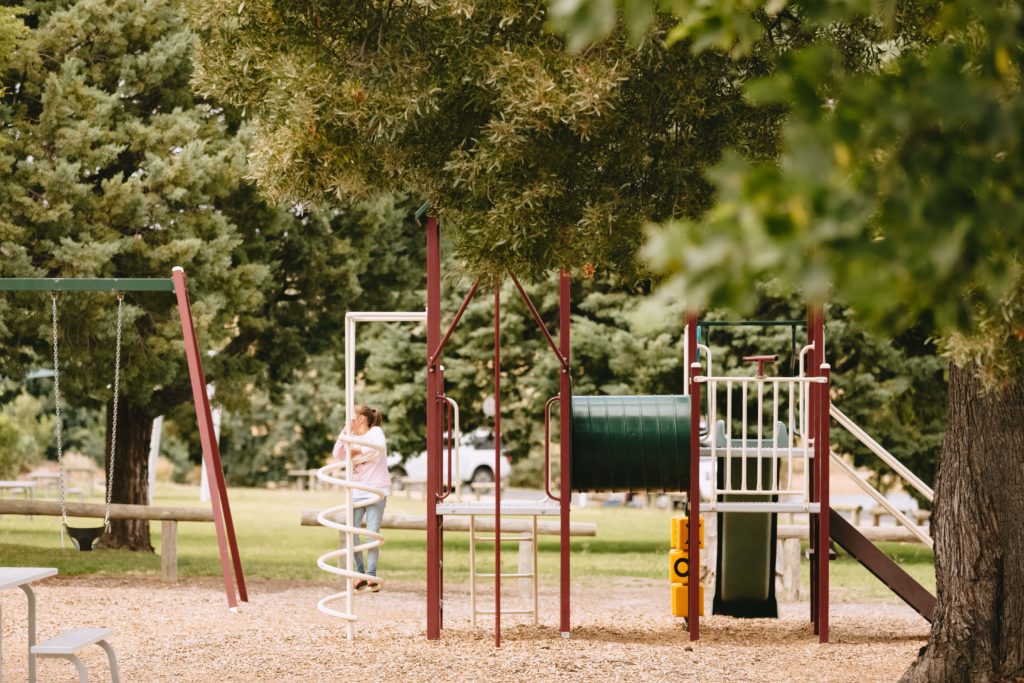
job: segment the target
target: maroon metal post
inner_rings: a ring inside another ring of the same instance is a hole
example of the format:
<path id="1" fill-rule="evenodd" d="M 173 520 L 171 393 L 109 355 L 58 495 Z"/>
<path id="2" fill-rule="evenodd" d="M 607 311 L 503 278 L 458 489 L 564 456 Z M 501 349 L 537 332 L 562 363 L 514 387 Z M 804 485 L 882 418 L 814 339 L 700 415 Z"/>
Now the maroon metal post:
<path id="1" fill-rule="evenodd" d="M 495 406 L 494 425 L 495 447 L 495 603 L 495 646 L 500 648 L 501 642 L 501 466 L 500 409 L 500 293 L 501 281 L 495 284 L 494 305 L 494 394 Z"/>
<path id="2" fill-rule="evenodd" d="M 570 292 L 571 282 L 569 272 L 563 269 L 560 278 L 559 311 L 559 350 L 564 361 L 560 371 L 559 394 L 560 403 L 559 490 L 560 516 L 560 631 L 563 637 L 568 637 L 570 632 L 570 512 L 571 495 L 570 478 L 571 432 L 570 420 L 571 416 L 570 333 Z"/>
<path id="3" fill-rule="evenodd" d="M 818 529 L 819 515 L 810 514 L 808 519 L 809 529 L 809 549 L 811 561 L 809 569 L 810 587 L 810 619 L 814 627 L 814 633 L 818 634 L 817 624 L 818 610 L 818 565 L 816 559 L 818 555 Z M 814 324 L 813 308 L 808 304 L 807 311 L 807 328 L 808 344 L 813 347 L 808 356 L 805 367 L 806 377 L 816 377 L 820 363 L 817 357 L 817 352 L 820 345 L 816 339 L 816 328 Z M 812 438 L 817 444 L 817 411 L 816 406 L 817 384 L 809 384 L 807 389 L 808 433 L 803 435 L 806 443 Z M 808 495 L 812 502 L 817 501 L 817 474 L 818 454 L 816 448 L 809 464 L 808 484 L 810 488 Z"/>
<path id="4" fill-rule="evenodd" d="M 436 404 L 439 393 L 439 372 L 436 355 L 440 348 L 440 318 L 441 314 L 439 229 L 436 217 L 430 217 L 427 221 L 427 388 L 426 402 L 427 422 L 427 492 L 426 496 L 427 516 L 427 638 L 432 640 L 440 638 L 442 618 L 442 608 L 441 597 L 442 583 L 441 549 L 443 541 L 443 518 L 436 513 L 437 495 L 440 489 L 441 437 L 440 413 Z"/>
<path id="5" fill-rule="evenodd" d="M 818 566 L 818 608 L 817 623 L 820 643 L 829 642 L 829 574 L 830 522 L 829 481 L 830 447 L 829 439 L 830 367 L 825 361 L 824 344 L 825 340 L 823 307 L 819 305 L 814 308 L 815 335 L 817 340 L 816 349 L 820 349 L 818 356 L 819 375 L 825 378 L 825 383 L 818 385 L 818 426 L 816 442 L 817 455 L 818 495 L 820 510 L 818 517 L 818 544 L 819 552 L 816 558 Z"/>
<path id="6" fill-rule="evenodd" d="M 206 381 L 201 362 L 201 356 L 195 332 L 184 271 L 181 267 L 174 267 L 172 275 L 182 328 L 184 345 L 199 430 L 204 463 L 211 478 L 211 486 L 217 490 L 211 492 L 211 502 L 226 594 L 229 608 L 237 609 L 236 592 L 234 580 L 237 579 L 238 597 L 247 603 L 247 592 L 234 530 L 218 446 L 213 426 L 212 414 L 206 389 Z"/>
<path id="7" fill-rule="evenodd" d="M 697 344 L 696 339 L 698 319 L 697 311 L 688 311 L 686 315 L 688 356 L 690 360 L 689 389 L 691 405 L 690 460 L 688 544 L 689 561 L 688 610 L 689 637 L 691 641 L 699 640 L 700 553 L 699 544 L 700 488 L 699 464 L 700 456 L 700 437 L 701 395 L 700 384 L 695 381 L 700 372 L 700 364 L 697 358 Z"/>

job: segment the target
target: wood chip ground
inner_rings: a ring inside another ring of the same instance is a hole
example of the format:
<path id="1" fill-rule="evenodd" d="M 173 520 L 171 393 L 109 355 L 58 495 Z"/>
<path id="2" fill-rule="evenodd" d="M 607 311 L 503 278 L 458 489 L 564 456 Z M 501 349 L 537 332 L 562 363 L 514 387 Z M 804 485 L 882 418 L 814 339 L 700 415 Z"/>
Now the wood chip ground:
<path id="1" fill-rule="evenodd" d="M 516 616 L 503 619 L 503 647 L 494 648 L 492 618 L 483 618 L 476 629 L 470 628 L 468 588 L 450 585 L 446 592 L 445 628 L 440 642 L 425 639 L 425 595 L 423 585 L 389 583 L 380 593 L 358 596 L 357 642 L 348 644 L 343 623 L 316 611 L 316 600 L 330 591 L 327 583 L 251 581 L 250 600 L 236 615 L 228 612 L 219 580 L 189 580 L 173 586 L 151 578 L 97 578 L 59 577 L 36 585 L 41 639 L 77 626 L 107 626 L 116 630 L 112 642 L 121 660 L 122 678 L 126 683 L 168 681 L 205 682 L 300 681 L 692 681 L 696 682 L 795 681 L 894 682 L 906 669 L 927 637 L 928 624 L 899 602 L 852 603 L 833 592 L 832 643 L 822 647 L 810 630 L 807 602 L 783 605 L 779 620 L 703 619 L 702 640 L 690 645 L 682 621 L 668 615 L 669 583 L 637 578 L 577 579 L 573 593 L 573 635 L 568 641 L 558 636 L 558 596 L 555 588 L 543 588 L 541 622 L 537 627 Z M 3 618 L 3 675 L 7 681 L 26 680 L 26 614 L 24 597 L 18 590 L 0 593 Z M 39 682 L 76 680 L 72 664 L 59 660 L 42 660 L 39 667 Z M 83 653 L 92 681 L 110 680 L 104 655 L 97 647 Z M 512 588 L 503 594 L 503 608 L 513 609 L 519 594 Z"/>

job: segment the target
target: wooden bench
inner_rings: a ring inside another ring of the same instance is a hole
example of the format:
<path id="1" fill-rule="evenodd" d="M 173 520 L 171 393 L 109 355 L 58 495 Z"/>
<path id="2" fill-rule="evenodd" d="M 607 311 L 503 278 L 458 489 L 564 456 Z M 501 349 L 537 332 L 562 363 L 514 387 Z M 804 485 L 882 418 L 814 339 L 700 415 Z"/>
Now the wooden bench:
<path id="1" fill-rule="evenodd" d="M 287 471 L 287 476 L 295 478 L 295 488 L 301 491 L 308 487 L 309 490 L 315 490 L 317 487 L 317 480 L 316 476 L 318 469 L 292 469 Z"/>
<path id="2" fill-rule="evenodd" d="M 781 560 L 782 600 L 791 602 L 799 599 L 800 583 L 800 555 L 801 541 L 809 538 L 809 527 L 802 525 L 778 525 L 777 538 L 781 546 Z M 888 527 L 859 527 L 858 530 L 864 537 L 873 542 L 885 541 L 898 542 L 921 543 L 920 539 L 904 526 L 890 526 Z M 928 533 L 927 528 L 922 528 L 923 533 Z"/>
<path id="3" fill-rule="evenodd" d="M 177 522 L 214 522 L 212 510 L 208 508 L 182 507 L 164 507 L 122 504 L 111 504 L 110 509 L 110 519 L 119 519 L 161 521 L 161 565 L 163 576 L 166 580 L 177 581 Z M 0 500 L 0 514 L 10 514 L 50 516 L 61 516 L 61 507 L 59 501 L 21 500 Z M 104 519 L 105 514 L 105 506 L 101 504 L 66 502 L 67 516 Z"/>
<path id="4" fill-rule="evenodd" d="M 80 683 L 88 683 L 88 674 L 84 664 L 77 656 L 78 651 L 90 645 L 98 645 L 106 652 L 108 659 L 113 683 L 119 683 L 119 672 L 115 652 L 107 641 L 108 636 L 112 635 L 112 630 L 105 628 L 81 628 L 65 632 L 40 644 L 31 647 L 30 654 L 36 657 L 50 657 L 67 659 L 73 663 L 78 671 Z"/>
<path id="5" fill-rule="evenodd" d="M 931 511 L 920 509 L 903 511 L 907 516 L 913 518 L 916 524 L 921 525 L 930 519 Z M 880 506 L 875 506 L 868 511 L 872 518 L 872 526 L 876 527 L 880 527 L 880 521 L 883 516 L 891 516 L 892 513 Z"/>
<path id="6" fill-rule="evenodd" d="M 426 531 L 426 516 L 410 515 L 385 514 L 382 519 L 381 529 L 420 530 Z M 468 532 L 470 529 L 469 518 L 464 516 L 446 515 L 443 520 L 443 530 L 448 531 Z M 596 536 L 596 523 L 582 522 L 570 522 L 570 536 Z M 502 532 L 523 533 L 532 529 L 531 523 L 522 519 L 502 520 Z M 560 535 L 560 522 L 551 520 L 538 521 L 538 533 L 542 535 Z M 320 510 L 305 509 L 301 514 L 301 526 L 321 526 L 317 519 Z M 482 517 L 476 521 L 476 529 L 481 532 L 494 531 L 493 518 Z"/>

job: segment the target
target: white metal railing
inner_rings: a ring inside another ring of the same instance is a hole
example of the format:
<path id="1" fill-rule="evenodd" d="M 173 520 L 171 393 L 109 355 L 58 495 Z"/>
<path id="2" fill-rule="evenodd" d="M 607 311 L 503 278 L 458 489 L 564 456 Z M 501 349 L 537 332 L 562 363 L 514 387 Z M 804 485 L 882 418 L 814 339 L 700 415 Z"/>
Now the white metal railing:
<path id="1" fill-rule="evenodd" d="M 897 521 L 905 527 L 923 543 L 930 548 L 934 548 L 934 542 L 931 537 L 895 506 L 882 494 L 869 483 L 860 477 L 852 466 L 846 462 L 834 451 L 830 451 L 832 462 L 836 464 L 871 497 L 882 507 L 888 511 Z"/>
<path id="2" fill-rule="evenodd" d="M 861 443 L 877 456 L 917 490 L 920 494 L 930 502 L 934 499 L 933 490 L 896 458 L 871 437 L 837 407 L 830 403 L 830 415 L 834 419 Z"/>
<path id="3" fill-rule="evenodd" d="M 816 512 L 819 505 L 811 501 L 809 476 L 814 447 L 813 440 L 809 439 L 809 389 L 811 384 L 827 382 L 824 377 L 809 377 L 804 374 L 804 359 L 811 346 L 801 349 L 799 375 L 794 377 L 770 376 L 714 376 L 711 351 L 707 346 L 698 345 L 707 357 L 706 374 L 695 376 L 694 381 L 705 385 L 708 422 L 708 441 L 701 449 L 701 455 L 709 457 L 716 468 L 724 468 L 722 486 L 718 484 L 717 474 L 712 475 L 709 510 L 724 510 L 728 507 L 757 511 L 782 510 Z M 719 495 L 756 498 L 779 497 L 779 501 L 719 502 Z M 719 399 L 725 403 L 723 426 L 720 434 L 718 425 L 720 418 Z M 802 472 L 797 473 L 797 463 L 802 465 Z"/>

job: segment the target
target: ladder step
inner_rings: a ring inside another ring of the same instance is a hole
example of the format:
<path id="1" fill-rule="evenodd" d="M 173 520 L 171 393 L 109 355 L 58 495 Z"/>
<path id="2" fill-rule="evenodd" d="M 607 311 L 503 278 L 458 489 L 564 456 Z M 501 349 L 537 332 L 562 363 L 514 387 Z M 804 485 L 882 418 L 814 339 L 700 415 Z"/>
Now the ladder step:
<path id="1" fill-rule="evenodd" d="M 503 542 L 512 542 L 533 541 L 534 539 L 533 535 L 509 536 L 502 535 L 501 540 Z M 493 536 L 474 536 L 474 540 L 478 542 L 493 542 L 497 539 Z"/>
<path id="2" fill-rule="evenodd" d="M 502 615 L 533 615 L 535 614 L 534 610 L 509 610 L 503 609 L 501 611 Z M 477 610 L 475 614 L 491 615 L 495 614 L 495 610 Z"/>
<path id="3" fill-rule="evenodd" d="M 502 573 L 502 578 L 533 578 L 535 574 L 531 573 Z M 496 573 L 476 573 L 475 576 L 479 578 L 492 578 L 496 577 Z"/>
<path id="4" fill-rule="evenodd" d="M 107 628 L 81 628 L 65 632 L 31 648 L 32 654 L 44 656 L 57 656 L 70 655 L 87 646 L 92 645 L 112 635 L 113 631 Z"/>

